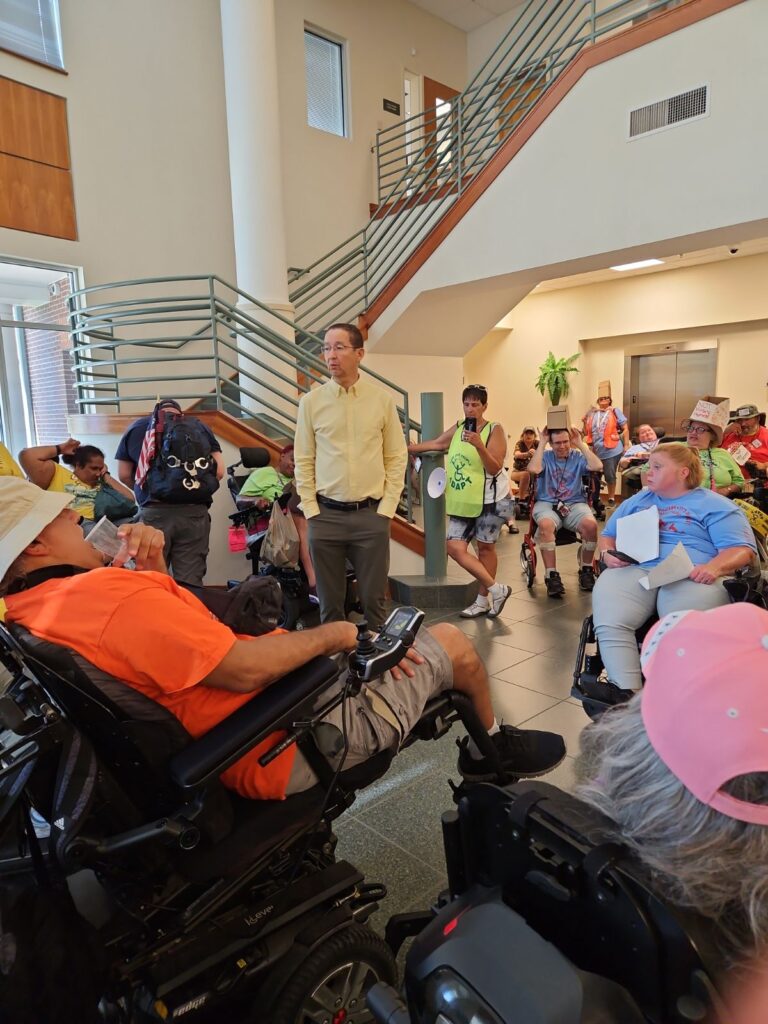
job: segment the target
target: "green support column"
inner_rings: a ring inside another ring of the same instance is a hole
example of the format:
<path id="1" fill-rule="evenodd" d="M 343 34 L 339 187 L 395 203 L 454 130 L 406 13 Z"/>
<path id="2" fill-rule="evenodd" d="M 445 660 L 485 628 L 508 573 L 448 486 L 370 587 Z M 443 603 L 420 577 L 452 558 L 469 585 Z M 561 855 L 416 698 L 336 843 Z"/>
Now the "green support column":
<path id="1" fill-rule="evenodd" d="M 445 495 L 435 498 L 428 496 L 427 485 L 430 475 L 437 467 L 444 468 L 444 454 L 440 452 L 422 454 L 421 486 L 425 541 L 425 575 L 429 578 L 441 578 L 445 576 L 447 567 L 446 535 Z M 444 431 L 443 408 L 443 393 L 421 393 L 421 415 L 422 437 L 427 439 L 439 436 Z"/>

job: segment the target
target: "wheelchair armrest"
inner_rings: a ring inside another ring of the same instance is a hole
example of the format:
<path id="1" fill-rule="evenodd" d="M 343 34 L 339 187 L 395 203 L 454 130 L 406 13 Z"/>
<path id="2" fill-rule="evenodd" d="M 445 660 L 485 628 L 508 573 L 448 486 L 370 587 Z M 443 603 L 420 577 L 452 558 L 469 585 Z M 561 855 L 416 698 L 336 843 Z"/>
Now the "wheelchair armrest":
<path id="1" fill-rule="evenodd" d="M 219 775 L 273 732 L 286 728 L 294 721 L 300 709 L 334 682 L 340 671 L 336 662 L 327 657 L 317 657 L 274 683 L 202 736 L 191 743 L 171 759 L 169 766 L 171 777 L 178 786 L 185 789 L 196 787 Z"/>

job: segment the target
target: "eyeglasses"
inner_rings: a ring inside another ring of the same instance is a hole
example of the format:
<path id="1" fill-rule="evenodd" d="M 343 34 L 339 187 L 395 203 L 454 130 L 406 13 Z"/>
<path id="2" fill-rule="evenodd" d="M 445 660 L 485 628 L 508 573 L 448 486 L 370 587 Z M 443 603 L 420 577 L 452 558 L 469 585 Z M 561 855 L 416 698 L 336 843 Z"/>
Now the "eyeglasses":
<path id="1" fill-rule="evenodd" d="M 707 433 L 711 433 L 710 428 L 705 426 L 689 426 L 687 429 L 687 433 L 697 435 Z"/>
<path id="2" fill-rule="evenodd" d="M 335 345 L 326 345 L 322 346 L 321 351 L 323 355 L 328 355 L 332 353 L 338 353 L 346 351 L 353 350 L 353 346 L 337 344 Z"/>

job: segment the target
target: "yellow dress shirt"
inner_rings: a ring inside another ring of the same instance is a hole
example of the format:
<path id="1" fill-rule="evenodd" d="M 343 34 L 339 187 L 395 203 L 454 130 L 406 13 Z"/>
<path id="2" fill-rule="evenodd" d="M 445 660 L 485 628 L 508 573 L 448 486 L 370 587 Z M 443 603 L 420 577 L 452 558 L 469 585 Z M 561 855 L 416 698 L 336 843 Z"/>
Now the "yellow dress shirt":
<path id="1" fill-rule="evenodd" d="M 305 395 L 300 400 L 295 441 L 295 479 L 303 511 L 308 519 L 320 512 L 316 497 L 318 493 L 333 500 L 351 502 L 369 498 L 380 499 L 378 513 L 390 519 L 394 514 L 403 488 L 407 457 L 404 435 L 394 400 L 390 394 L 360 377 L 347 391 L 331 379 Z"/>
<path id="2" fill-rule="evenodd" d="M 24 479 L 24 475 L 20 468 L 6 447 L 0 442 L 0 476 L 14 476 Z"/>

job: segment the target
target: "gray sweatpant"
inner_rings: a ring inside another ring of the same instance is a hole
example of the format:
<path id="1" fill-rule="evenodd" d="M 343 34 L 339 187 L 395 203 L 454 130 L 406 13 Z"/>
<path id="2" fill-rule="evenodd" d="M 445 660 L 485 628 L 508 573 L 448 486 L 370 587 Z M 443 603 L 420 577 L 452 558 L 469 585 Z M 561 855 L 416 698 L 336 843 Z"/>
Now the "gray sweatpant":
<path id="1" fill-rule="evenodd" d="M 635 633 L 655 612 L 661 617 L 674 611 L 691 610 L 707 610 L 729 603 L 729 597 L 720 580 L 712 584 L 702 584 L 686 579 L 649 591 L 639 585 L 639 581 L 648 571 L 634 565 L 601 571 L 592 594 L 593 621 L 603 663 L 609 680 L 621 688 L 639 690 L 642 685 L 641 668 Z"/>
<path id="2" fill-rule="evenodd" d="M 158 503 L 141 507 L 138 520 L 161 530 L 165 535 L 164 558 L 171 574 L 175 579 L 196 585 L 202 585 L 206 570 L 211 520 L 207 506 L 201 505 L 174 505 Z"/>

